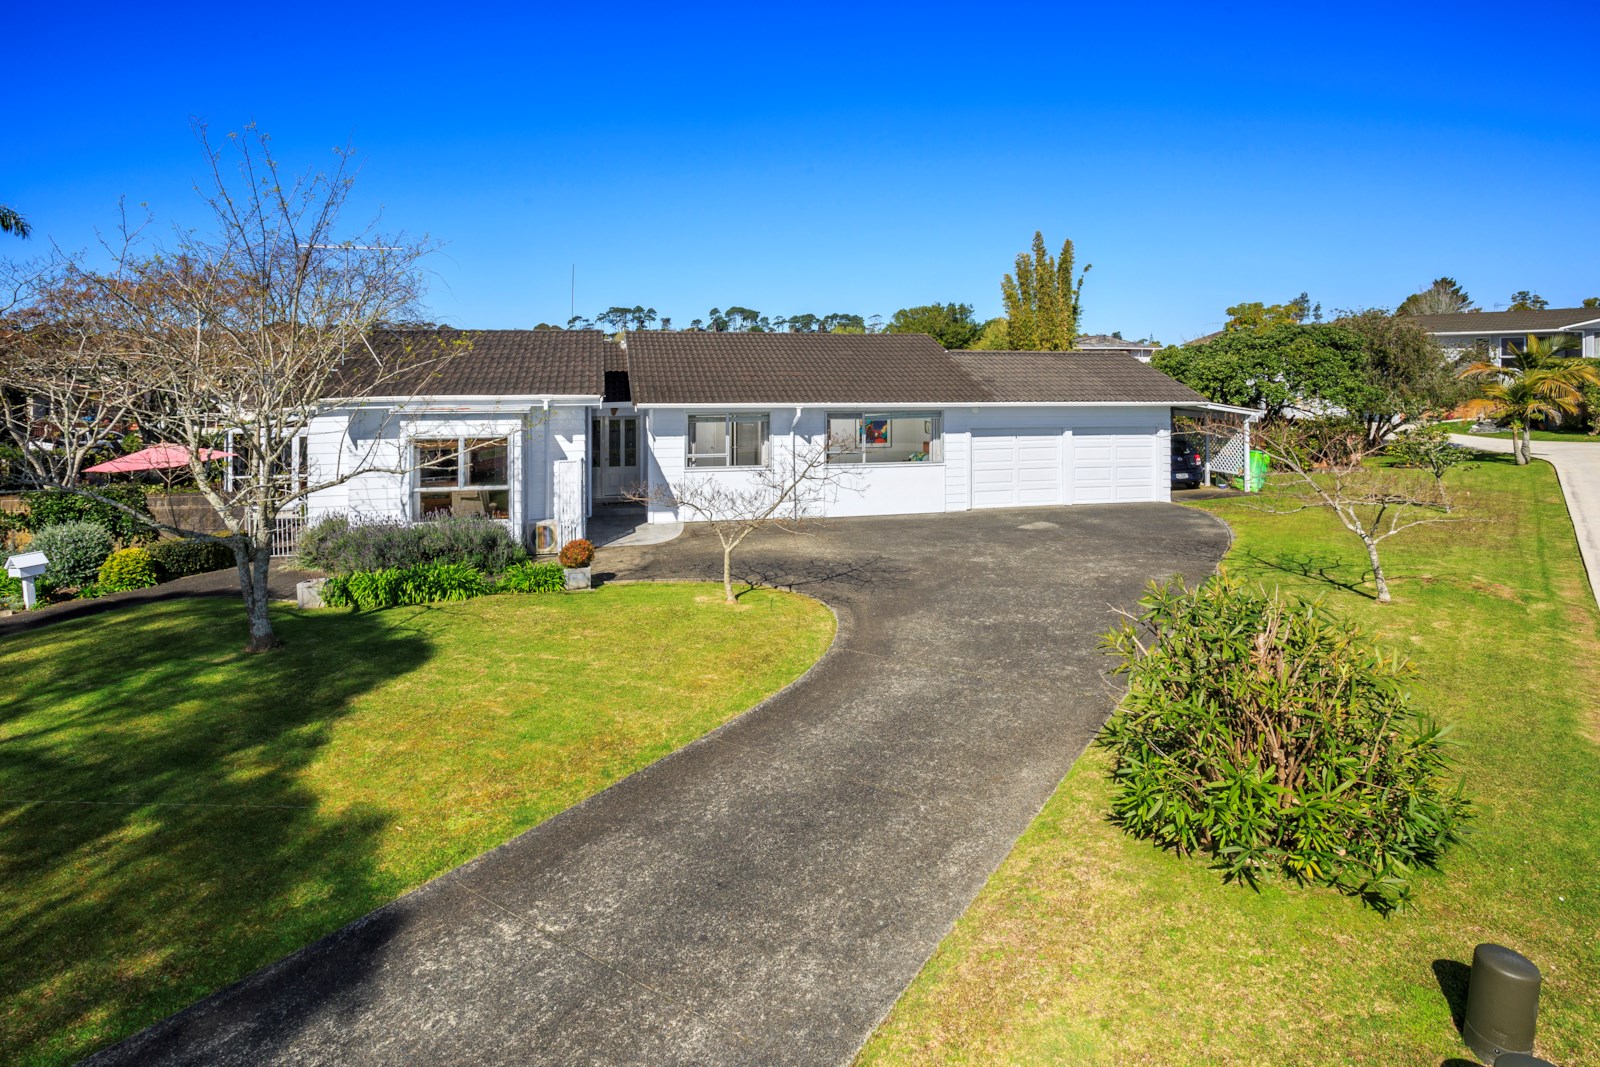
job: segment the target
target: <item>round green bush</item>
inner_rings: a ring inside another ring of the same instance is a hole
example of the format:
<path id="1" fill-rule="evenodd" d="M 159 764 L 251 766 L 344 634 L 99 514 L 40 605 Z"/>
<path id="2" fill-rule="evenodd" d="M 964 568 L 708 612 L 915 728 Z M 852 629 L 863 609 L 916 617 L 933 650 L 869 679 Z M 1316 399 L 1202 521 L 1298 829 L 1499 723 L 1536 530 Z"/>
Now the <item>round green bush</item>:
<path id="1" fill-rule="evenodd" d="M 45 527 L 36 533 L 28 548 L 46 554 L 48 565 L 44 577 L 49 584 L 58 588 L 80 587 L 96 583 L 101 565 L 115 548 L 111 533 L 104 527 L 92 522 L 71 521 Z"/>
<path id="2" fill-rule="evenodd" d="M 150 552 L 140 547 L 131 547 L 111 553 L 99 568 L 97 584 L 102 592 L 117 592 L 150 587 L 156 585 L 158 580 L 156 563 Z"/>
<path id="3" fill-rule="evenodd" d="M 1099 739 L 1114 755 L 1111 796 L 1112 816 L 1126 831 L 1181 853 L 1207 855 L 1225 876 L 1252 882 L 1274 870 L 1293 880 L 1335 887 L 1387 912 L 1408 902 L 1415 870 L 1435 866 L 1474 812 L 1454 779 L 1446 732 L 1409 704 L 1410 663 L 1371 644 L 1358 628 L 1319 601 L 1274 594 L 1221 574 L 1191 591 L 1177 581 L 1152 587 L 1137 618 L 1106 637 L 1106 648 L 1122 657 L 1129 691 Z"/>

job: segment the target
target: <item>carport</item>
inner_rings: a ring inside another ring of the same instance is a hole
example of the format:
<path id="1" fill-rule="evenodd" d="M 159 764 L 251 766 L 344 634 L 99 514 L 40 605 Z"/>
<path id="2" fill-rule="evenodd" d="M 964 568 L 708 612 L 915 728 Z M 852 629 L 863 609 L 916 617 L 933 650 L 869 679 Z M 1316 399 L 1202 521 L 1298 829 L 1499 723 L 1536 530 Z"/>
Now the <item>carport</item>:
<path id="1" fill-rule="evenodd" d="M 1256 409 L 1206 402 L 1173 407 L 1172 412 L 1172 433 L 1198 436 L 1201 440 L 1204 460 L 1204 485 L 1212 485 L 1212 474 L 1243 478 L 1247 471 L 1251 437 L 1251 425 L 1265 413 Z"/>

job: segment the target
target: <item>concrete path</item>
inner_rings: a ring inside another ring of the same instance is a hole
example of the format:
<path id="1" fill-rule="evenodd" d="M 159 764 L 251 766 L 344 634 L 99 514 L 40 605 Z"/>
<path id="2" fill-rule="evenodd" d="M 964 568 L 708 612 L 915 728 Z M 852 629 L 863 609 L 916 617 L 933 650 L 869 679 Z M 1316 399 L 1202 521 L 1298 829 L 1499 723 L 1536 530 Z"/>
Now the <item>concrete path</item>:
<path id="1" fill-rule="evenodd" d="M 839 521 L 803 535 L 765 534 L 746 544 L 739 570 L 762 583 L 796 587 L 828 602 L 840 621 L 835 646 L 805 678 L 741 718 L 507 844 L 89 1061 L 96 1064 L 843 1064 L 852 1057 L 1006 854 L 1112 709 L 1116 696 L 1095 643 L 1154 576 L 1210 574 L 1229 542 L 1226 528 L 1203 512 L 1169 505 L 1126 505 Z M 721 558 L 713 537 L 694 527 L 673 543 L 601 554 L 596 573 L 643 579 L 717 576 Z"/>
<path id="2" fill-rule="evenodd" d="M 1600 601 L 1600 443 L 1535 441 L 1531 442 L 1534 457 L 1547 460 L 1554 466 L 1575 528 L 1582 558 L 1589 577 L 1592 592 Z M 1513 450 L 1511 440 L 1470 435 L 1451 435 L 1452 442 L 1481 450 L 1510 454 Z"/>

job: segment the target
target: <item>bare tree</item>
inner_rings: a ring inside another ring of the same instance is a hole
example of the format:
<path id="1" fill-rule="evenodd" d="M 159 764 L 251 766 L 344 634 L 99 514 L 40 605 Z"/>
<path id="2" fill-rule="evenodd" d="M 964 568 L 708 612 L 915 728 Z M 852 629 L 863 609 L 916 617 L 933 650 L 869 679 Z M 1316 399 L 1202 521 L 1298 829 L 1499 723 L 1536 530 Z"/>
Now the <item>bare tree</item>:
<path id="1" fill-rule="evenodd" d="M 73 279 L 70 265 L 59 256 L 25 262 L 0 261 L 0 392 L 0 430 L 15 452 L 19 478 L 31 484 L 77 486 L 83 468 L 114 448 L 112 443 L 131 423 L 132 409 L 131 379 L 122 354 L 95 333 L 91 317 L 81 313 L 87 291 Z"/>
<path id="2" fill-rule="evenodd" d="M 305 460 L 313 420 L 337 397 L 415 395 L 440 361 L 471 344 L 468 334 L 377 331 L 385 323 L 416 320 L 424 279 L 420 263 L 432 247 L 428 241 L 376 233 L 375 221 L 348 231 L 340 222 L 354 179 L 350 149 L 340 150 L 334 168 L 284 177 L 264 135 L 250 126 L 224 152 L 197 125 L 211 180 L 201 195 L 215 222 L 210 232 L 177 230 L 169 245 L 146 246 L 141 229 L 122 223 L 118 241 L 106 245 L 115 266 L 99 271 L 74 258 L 59 272 L 61 301 L 42 306 L 37 323 L 7 336 L 2 355 L 6 380 L 51 397 L 68 397 L 136 421 L 146 439 L 181 445 L 189 452 L 188 475 L 229 532 L 216 538 L 233 547 L 249 621 L 249 651 L 264 651 L 277 645 L 268 610 L 267 582 L 275 520 L 315 493 L 375 467 L 358 462 L 340 470 L 314 470 Z M 6 428 L 27 454 L 26 472 L 34 484 L 83 494 L 122 507 L 77 479 L 76 453 L 40 439 L 37 421 L 7 415 Z M 236 454 L 228 468 L 202 461 L 202 450 L 221 446 Z M 161 529 L 188 536 L 212 535 L 154 522 Z M 56 438 L 70 441 L 73 435 L 58 425 Z"/>
<path id="3" fill-rule="evenodd" d="M 1359 421 L 1331 420 L 1279 420 L 1257 429 L 1256 445 L 1267 454 L 1275 469 L 1270 481 L 1275 492 L 1261 506 L 1263 510 L 1284 514 L 1319 508 L 1332 511 L 1344 527 L 1361 540 L 1366 550 L 1379 604 L 1392 602 L 1380 555 L 1381 543 L 1414 527 L 1457 519 L 1442 479 L 1371 463 L 1378 451 Z"/>
<path id="4" fill-rule="evenodd" d="M 852 469 L 833 462 L 841 453 L 852 450 L 855 443 L 831 439 L 790 449 L 772 448 L 767 463 L 756 469 L 687 476 L 677 485 L 637 486 L 626 495 L 630 501 L 676 508 L 682 518 L 701 522 L 716 535 L 723 549 L 722 579 L 726 602 L 735 603 L 732 576 L 732 555 L 753 532 L 768 527 L 790 530 L 820 517 L 828 497 L 854 489 Z"/>

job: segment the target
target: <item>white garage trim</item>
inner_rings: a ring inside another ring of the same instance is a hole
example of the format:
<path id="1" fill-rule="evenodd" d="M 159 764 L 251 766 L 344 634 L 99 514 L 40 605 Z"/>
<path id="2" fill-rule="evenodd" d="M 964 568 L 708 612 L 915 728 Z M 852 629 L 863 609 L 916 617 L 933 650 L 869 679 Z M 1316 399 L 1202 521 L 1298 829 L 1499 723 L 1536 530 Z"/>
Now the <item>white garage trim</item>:
<path id="1" fill-rule="evenodd" d="M 1146 502 L 1161 499 L 1157 491 L 1156 468 L 1153 452 L 1162 439 L 1148 430 L 1131 427 L 1074 427 L 1072 454 L 1073 504 L 1094 503 Z"/>
<path id="2" fill-rule="evenodd" d="M 994 508 L 1061 504 L 1065 502 L 1064 485 L 1064 427 L 972 428 L 970 449 L 971 503 L 972 508 Z"/>

